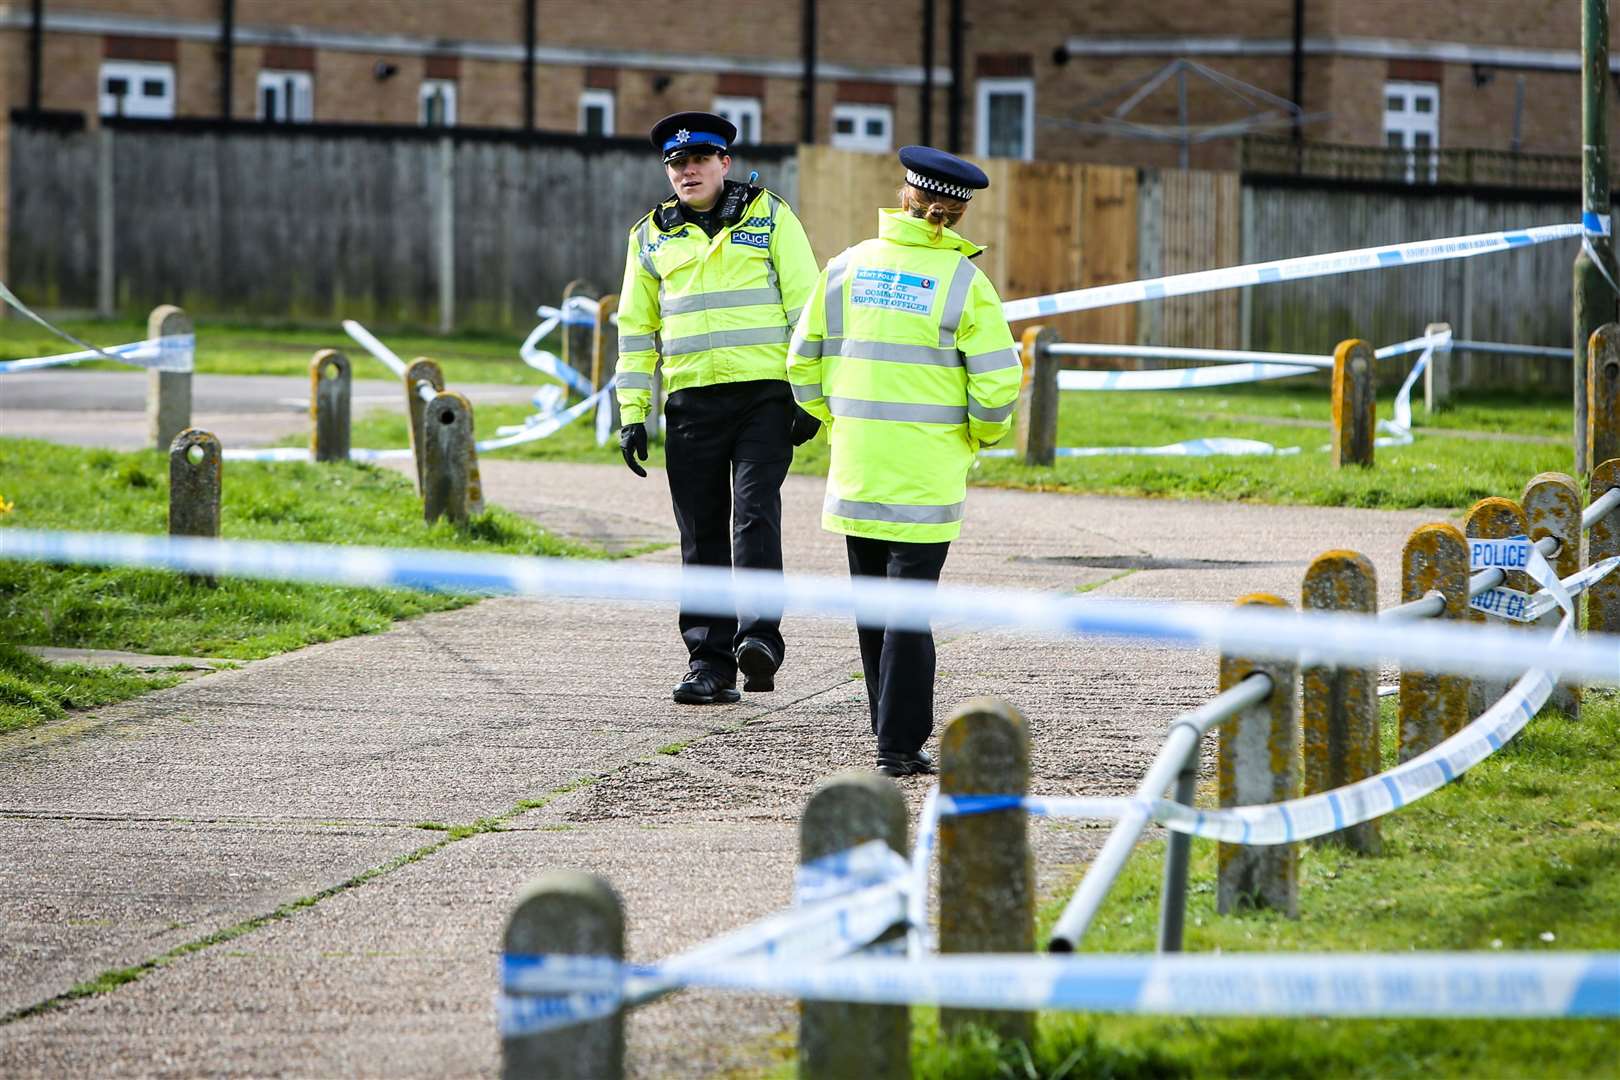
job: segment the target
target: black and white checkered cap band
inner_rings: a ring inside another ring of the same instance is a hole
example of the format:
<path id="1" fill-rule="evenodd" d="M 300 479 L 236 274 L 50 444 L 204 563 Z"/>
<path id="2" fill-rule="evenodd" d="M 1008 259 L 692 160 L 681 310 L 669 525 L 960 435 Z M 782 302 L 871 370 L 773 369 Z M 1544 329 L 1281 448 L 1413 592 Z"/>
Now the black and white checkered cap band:
<path id="1" fill-rule="evenodd" d="M 906 183 L 926 191 L 931 191 L 964 201 L 972 199 L 973 188 L 950 183 L 920 174 L 908 169 L 906 173 Z"/>

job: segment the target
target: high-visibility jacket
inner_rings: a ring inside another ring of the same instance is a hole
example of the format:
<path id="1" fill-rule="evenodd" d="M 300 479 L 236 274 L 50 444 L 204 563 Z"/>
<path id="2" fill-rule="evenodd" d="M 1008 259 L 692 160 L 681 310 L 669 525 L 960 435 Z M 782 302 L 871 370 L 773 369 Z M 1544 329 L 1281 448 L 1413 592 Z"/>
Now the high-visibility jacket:
<path id="1" fill-rule="evenodd" d="M 900 210 L 882 210 L 878 236 L 843 251 L 823 271 L 795 331 L 788 359 L 788 377 L 798 405 L 830 426 L 831 463 L 822 518 L 825 530 L 849 535 L 912 542 L 945 542 L 959 536 L 969 469 L 979 446 L 996 442 L 1008 433 L 1022 378 L 1021 363 L 994 287 L 969 258 L 983 250 L 949 229 L 942 229 Z"/>
<path id="2" fill-rule="evenodd" d="M 651 406 L 652 376 L 661 358 L 665 393 L 696 386 L 785 378 L 785 356 L 792 329 L 815 281 L 816 263 L 803 227 L 784 200 L 766 189 L 748 189 L 741 213 L 711 238 L 681 217 L 676 199 L 667 200 L 631 228 L 618 310 L 619 338 L 616 389 L 623 424 L 644 422 Z"/>

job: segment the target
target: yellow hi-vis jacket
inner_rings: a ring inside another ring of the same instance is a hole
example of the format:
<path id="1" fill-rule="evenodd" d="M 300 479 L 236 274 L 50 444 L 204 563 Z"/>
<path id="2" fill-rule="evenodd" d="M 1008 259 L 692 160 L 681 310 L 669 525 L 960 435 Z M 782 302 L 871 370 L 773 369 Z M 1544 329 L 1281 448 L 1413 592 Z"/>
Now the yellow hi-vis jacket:
<path id="1" fill-rule="evenodd" d="M 618 312 L 619 350 L 615 388 L 623 424 L 644 422 L 651 406 L 652 376 L 661 357 L 666 394 L 688 387 L 784 378 L 787 342 L 816 277 L 816 262 L 802 225 L 783 199 L 761 188 L 734 222 L 723 227 L 712 239 L 700 228 L 683 220 L 672 197 L 631 228 Z"/>
<path id="2" fill-rule="evenodd" d="M 848 535 L 912 542 L 946 542 L 959 536 L 969 469 L 977 449 L 1007 435 L 1022 378 L 1021 363 L 994 287 L 969 259 L 983 250 L 947 228 L 935 236 L 934 225 L 900 210 L 880 210 L 879 235 L 842 252 L 822 273 L 795 331 L 788 358 L 788 378 L 799 406 L 829 425 L 831 458 L 822 527 Z"/>

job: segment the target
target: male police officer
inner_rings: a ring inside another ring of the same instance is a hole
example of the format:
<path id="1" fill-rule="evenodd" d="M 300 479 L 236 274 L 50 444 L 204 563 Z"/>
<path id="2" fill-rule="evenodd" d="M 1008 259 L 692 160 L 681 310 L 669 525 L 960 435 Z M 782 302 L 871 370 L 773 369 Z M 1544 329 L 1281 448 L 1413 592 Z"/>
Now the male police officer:
<path id="1" fill-rule="evenodd" d="M 762 188 L 726 179 L 736 127 L 718 115 L 690 111 L 665 117 L 650 131 L 674 194 L 631 228 L 619 307 L 619 355 L 616 388 L 623 424 L 619 439 L 625 462 L 640 477 L 647 454 L 646 429 L 655 364 L 663 363 L 667 473 L 682 546 L 682 564 L 782 570 L 780 490 L 792 458 L 792 447 L 813 437 L 820 423 L 796 407 L 786 380 L 786 349 L 794 325 L 817 277 L 817 266 L 802 226 L 782 198 Z M 771 691 L 785 649 L 776 617 L 746 611 L 733 618 L 683 612 L 678 622 L 689 653 L 689 672 L 673 692 L 674 701 L 693 705 L 740 701 L 734 682 L 740 667 L 746 691 Z"/>

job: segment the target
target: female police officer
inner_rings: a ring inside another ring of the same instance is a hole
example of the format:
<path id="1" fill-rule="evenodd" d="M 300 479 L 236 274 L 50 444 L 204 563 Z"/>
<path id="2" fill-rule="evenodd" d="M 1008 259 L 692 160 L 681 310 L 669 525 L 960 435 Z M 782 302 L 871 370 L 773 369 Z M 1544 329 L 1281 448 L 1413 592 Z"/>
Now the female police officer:
<path id="1" fill-rule="evenodd" d="M 1021 365 L 995 289 L 970 260 L 983 250 L 952 231 L 974 191 L 988 187 L 988 177 L 974 165 L 933 148 L 910 146 L 898 154 L 907 171 L 898 209 L 880 210 L 878 236 L 841 252 L 822 273 L 799 321 L 788 353 L 788 378 L 800 407 L 830 426 L 831 463 L 823 512 L 823 528 L 845 535 L 851 575 L 938 581 L 950 542 L 960 534 L 967 475 L 977 449 L 1007 435 L 1021 380 Z M 922 747 L 932 731 L 935 655 L 932 634 L 861 625 L 858 632 L 880 771 L 892 776 L 935 771 Z"/>
<path id="2" fill-rule="evenodd" d="M 687 112 L 665 117 L 650 131 L 674 194 L 631 228 L 619 309 L 619 355 L 615 388 L 623 423 L 619 441 L 626 464 L 640 476 L 646 455 L 653 368 L 663 358 L 667 474 L 682 545 L 683 564 L 782 570 L 780 490 L 796 446 L 814 435 L 820 424 L 795 407 L 784 377 L 787 341 L 814 282 L 815 262 L 805 232 L 785 202 L 771 191 L 726 179 L 735 126 L 713 113 Z M 756 612 L 716 618 L 682 611 L 679 626 L 689 653 L 689 671 L 672 695 L 677 703 L 700 704 L 735 702 L 739 666 L 748 691 L 771 691 L 785 651 L 777 617 Z"/>

